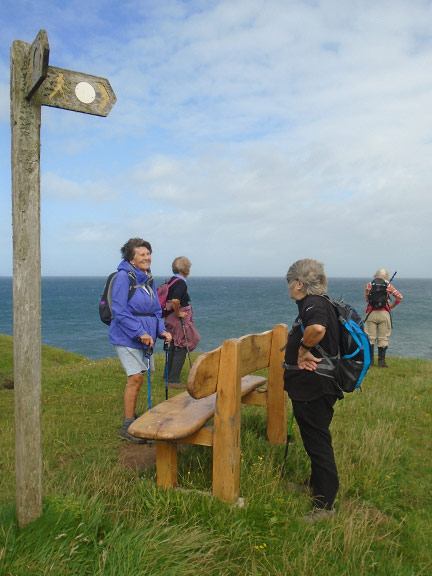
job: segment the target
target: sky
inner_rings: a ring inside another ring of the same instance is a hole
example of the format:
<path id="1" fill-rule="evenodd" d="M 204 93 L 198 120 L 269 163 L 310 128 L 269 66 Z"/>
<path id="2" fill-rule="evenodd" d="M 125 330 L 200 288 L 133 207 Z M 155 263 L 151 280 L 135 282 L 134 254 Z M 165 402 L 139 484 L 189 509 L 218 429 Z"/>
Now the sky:
<path id="1" fill-rule="evenodd" d="M 153 244 L 153 275 L 169 277 L 173 258 L 183 255 L 192 260 L 192 276 L 283 276 L 294 260 L 312 257 L 324 263 L 328 277 L 369 277 L 380 267 L 405 278 L 432 277 L 430 253 L 432 220 L 432 1 L 420 0 L 159 0 L 62 0 L 0 0 L 0 277 L 13 275 L 10 128 L 10 49 L 15 39 L 31 44 L 41 29 L 46 30 L 50 48 L 49 65 L 108 78 L 118 100 L 106 118 L 42 106 L 41 138 L 41 234 L 42 276 L 106 276 L 120 264 L 120 248 L 130 237 L 142 237 Z"/>

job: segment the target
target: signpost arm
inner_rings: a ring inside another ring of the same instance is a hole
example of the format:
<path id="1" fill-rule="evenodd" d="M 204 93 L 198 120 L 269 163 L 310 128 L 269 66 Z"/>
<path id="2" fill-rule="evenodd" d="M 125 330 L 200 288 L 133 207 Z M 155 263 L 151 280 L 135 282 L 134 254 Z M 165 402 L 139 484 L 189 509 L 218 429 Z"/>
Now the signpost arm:
<path id="1" fill-rule="evenodd" d="M 13 306 L 15 417 L 16 479 L 16 499 L 18 523 L 23 526 L 42 515 L 42 445 L 41 422 L 41 264 L 40 241 L 40 139 L 41 109 L 40 104 L 26 99 L 28 88 L 27 73 L 30 45 L 20 41 L 14 41 L 11 50 L 11 63 L 12 201 L 13 239 Z"/>

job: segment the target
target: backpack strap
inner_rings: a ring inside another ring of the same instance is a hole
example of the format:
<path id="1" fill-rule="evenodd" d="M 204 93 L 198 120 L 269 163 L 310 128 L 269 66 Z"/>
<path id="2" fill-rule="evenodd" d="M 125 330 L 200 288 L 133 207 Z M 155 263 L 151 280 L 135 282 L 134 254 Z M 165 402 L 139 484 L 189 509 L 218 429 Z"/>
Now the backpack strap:
<path id="1" fill-rule="evenodd" d="M 132 268 L 131 269 L 127 274 L 129 278 L 130 286 L 129 284 L 128 298 L 128 302 L 135 292 L 136 287 L 137 289 L 136 280 L 136 276 Z"/>
<path id="2" fill-rule="evenodd" d="M 151 298 L 155 298 L 153 287 L 153 278 L 152 273 L 148 270 L 148 277 L 146 281 L 142 284 L 136 284 L 136 275 L 134 269 L 128 261 L 128 264 L 130 269 L 128 274 L 130 281 L 129 291 L 128 296 L 128 302 L 138 288 L 141 288 L 149 294 Z"/>

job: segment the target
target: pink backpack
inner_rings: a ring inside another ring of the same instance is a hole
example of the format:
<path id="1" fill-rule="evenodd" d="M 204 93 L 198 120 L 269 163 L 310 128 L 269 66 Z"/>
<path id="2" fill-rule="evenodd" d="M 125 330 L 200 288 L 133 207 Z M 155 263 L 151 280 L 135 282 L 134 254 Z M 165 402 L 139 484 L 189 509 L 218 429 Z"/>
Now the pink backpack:
<path id="1" fill-rule="evenodd" d="M 170 282 L 166 282 L 162 284 L 157 288 L 157 292 L 159 301 L 162 311 L 162 315 L 165 316 L 167 311 L 166 306 L 167 298 L 169 289 L 175 282 L 179 280 L 180 279 L 176 277 Z"/>

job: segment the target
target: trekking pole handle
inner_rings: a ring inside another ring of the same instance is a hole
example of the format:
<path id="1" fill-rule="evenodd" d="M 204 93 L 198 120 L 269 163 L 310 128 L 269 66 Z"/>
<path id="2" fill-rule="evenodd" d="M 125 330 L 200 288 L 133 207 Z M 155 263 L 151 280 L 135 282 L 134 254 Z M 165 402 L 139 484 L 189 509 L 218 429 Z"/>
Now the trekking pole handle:
<path id="1" fill-rule="evenodd" d="M 167 340 L 164 340 L 164 344 L 163 347 L 164 351 L 168 351 L 169 346 L 169 342 L 168 344 Z"/>
<path id="2" fill-rule="evenodd" d="M 397 273 L 397 272 L 396 270 L 390 279 L 389 282 L 390 284 L 396 275 Z"/>

